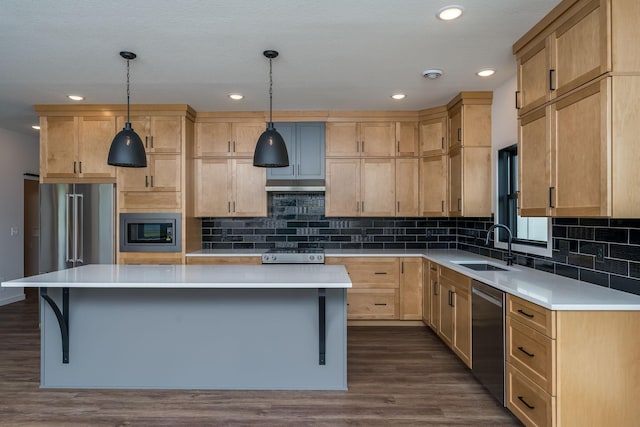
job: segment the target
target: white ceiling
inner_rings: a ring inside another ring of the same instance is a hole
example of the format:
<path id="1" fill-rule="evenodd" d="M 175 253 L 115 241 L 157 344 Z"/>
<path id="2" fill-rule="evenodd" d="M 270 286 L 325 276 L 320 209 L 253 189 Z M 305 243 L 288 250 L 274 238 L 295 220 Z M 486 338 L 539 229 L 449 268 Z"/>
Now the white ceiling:
<path id="1" fill-rule="evenodd" d="M 277 49 L 281 55 L 273 61 L 274 85 L 274 110 L 416 110 L 444 104 L 462 90 L 493 90 L 515 74 L 515 62 L 511 52 L 512 44 L 557 4 L 560 0 L 238 0 L 234 1 L 210 0 L 2 0 L 0 27 L 0 127 L 26 133 L 37 120 L 33 104 L 70 104 L 66 94 L 82 94 L 87 104 L 126 103 L 126 63 L 119 55 L 120 50 L 134 51 L 139 57 L 131 63 L 131 103 L 187 103 L 198 111 L 268 111 L 268 62 L 261 53 L 266 49 Z M 465 12 L 461 19 L 447 23 L 434 17 L 439 8 L 452 3 L 464 6 Z M 428 68 L 442 68 L 446 74 L 438 80 L 426 80 L 421 73 Z M 495 77 L 480 79 L 474 73 L 485 66 L 497 69 Z M 239 102 L 228 100 L 228 93 L 244 93 L 245 99 Z M 399 91 L 408 95 L 404 101 L 393 101 L 389 96 Z"/>

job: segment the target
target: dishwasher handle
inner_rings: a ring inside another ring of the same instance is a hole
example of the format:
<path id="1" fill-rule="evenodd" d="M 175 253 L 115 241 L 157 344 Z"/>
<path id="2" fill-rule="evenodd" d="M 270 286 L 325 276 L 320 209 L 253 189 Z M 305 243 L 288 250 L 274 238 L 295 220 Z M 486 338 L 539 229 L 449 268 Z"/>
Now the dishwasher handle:
<path id="1" fill-rule="evenodd" d="M 475 287 L 472 287 L 472 293 L 499 307 L 503 307 L 503 301 L 499 299 L 491 295 L 490 295 Z"/>

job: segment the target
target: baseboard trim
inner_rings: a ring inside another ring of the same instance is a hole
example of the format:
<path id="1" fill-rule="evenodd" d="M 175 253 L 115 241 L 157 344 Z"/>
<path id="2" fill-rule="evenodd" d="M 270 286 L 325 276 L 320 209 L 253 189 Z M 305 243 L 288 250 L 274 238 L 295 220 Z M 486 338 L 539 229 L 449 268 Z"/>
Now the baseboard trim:
<path id="1" fill-rule="evenodd" d="M 0 306 L 6 305 L 9 304 L 20 301 L 25 300 L 25 296 L 24 291 L 22 294 L 2 299 L 0 299 Z"/>
<path id="2" fill-rule="evenodd" d="M 348 326 L 403 326 L 414 327 L 418 326 L 422 327 L 426 326 L 422 321 L 416 320 L 409 321 L 395 320 L 349 320 L 347 323 Z"/>

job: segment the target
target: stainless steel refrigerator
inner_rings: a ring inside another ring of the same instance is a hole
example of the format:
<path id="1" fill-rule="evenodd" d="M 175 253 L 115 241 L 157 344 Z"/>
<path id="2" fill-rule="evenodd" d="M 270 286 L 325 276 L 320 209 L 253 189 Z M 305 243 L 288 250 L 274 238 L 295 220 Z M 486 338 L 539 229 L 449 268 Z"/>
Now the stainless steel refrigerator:
<path id="1" fill-rule="evenodd" d="M 115 186 L 111 184 L 42 184 L 40 188 L 40 273 L 55 271 L 87 264 L 114 264 L 115 254 Z"/>

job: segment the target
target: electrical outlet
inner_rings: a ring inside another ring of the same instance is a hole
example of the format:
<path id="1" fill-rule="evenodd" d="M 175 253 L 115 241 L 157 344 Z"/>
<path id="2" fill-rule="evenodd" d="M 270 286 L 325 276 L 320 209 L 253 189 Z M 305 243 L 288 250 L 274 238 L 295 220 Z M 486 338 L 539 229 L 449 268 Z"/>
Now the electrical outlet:
<path id="1" fill-rule="evenodd" d="M 10 230 L 10 236 L 17 236 L 19 233 L 19 228 L 17 227 L 11 227 Z"/>
<path id="2" fill-rule="evenodd" d="M 599 244 L 597 245 L 596 246 L 596 262 L 604 262 L 604 249 L 605 249 L 603 244 Z"/>

